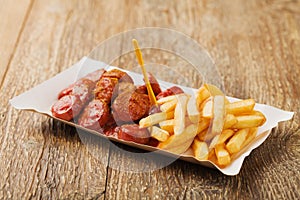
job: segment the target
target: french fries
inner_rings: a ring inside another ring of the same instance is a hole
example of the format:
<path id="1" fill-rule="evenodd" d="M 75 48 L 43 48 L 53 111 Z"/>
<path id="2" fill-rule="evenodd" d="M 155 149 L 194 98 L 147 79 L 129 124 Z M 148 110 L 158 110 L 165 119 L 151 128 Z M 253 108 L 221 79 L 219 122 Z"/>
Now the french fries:
<path id="1" fill-rule="evenodd" d="M 191 122 L 196 123 L 198 123 L 200 119 L 200 115 L 199 108 L 197 106 L 196 99 L 195 95 L 192 95 L 189 99 L 187 105 L 187 113 L 189 118 Z"/>
<path id="2" fill-rule="evenodd" d="M 207 143 L 199 140 L 200 139 L 194 139 L 194 141 L 192 145 L 192 148 L 194 152 L 194 157 L 195 155 L 196 159 L 201 160 L 207 160 L 208 158 L 209 151 L 208 148 Z"/>
<path id="3" fill-rule="evenodd" d="M 208 99 L 201 104 L 200 108 L 202 117 L 211 119 L 213 116 L 213 101 L 211 97 L 210 99 Z"/>
<path id="4" fill-rule="evenodd" d="M 208 88 L 202 87 L 201 86 L 197 92 L 198 96 L 197 94 L 196 101 L 197 107 L 199 108 L 202 103 L 208 98 L 211 96 L 211 95 L 207 89 Z"/>
<path id="5" fill-rule="evenodd" d="M 209 129 L 209 133 L 207 134 L 211 134 L 214 136 L 219 134 L 222 132 L 224 124 L 225 112 L 225 97 L 221 95 L 215 95 L 213 101 L 214 102 L 213 109 L 213 118 L 211 124 L 211 129 Z"/>
<path id="6" fill-rule="evenodd" d="M 163 112 L 169 112 L 175 109 L 177 103 L 177 99 L 172 100 L 165 103 L 160 106 L 160 110 Z"/>
<path id="7" fill-rule="evenodd" d="M 243 144 L 246 139 L 247 135 L 249 131 L 249 129 L 242 129 L 235 133 L 235 134 L 229 141 L 226 145 L 226 148 L 231 154 L 236 153 L 240 150 Z"/>
<path id="8" fill-rule="evenodd" d="M 185 152 L 191 145 L 193 143 L 194 139 L 198 132 L 198 128 L 197 124 L 192 124 L 187 127 L 186 127 L 182 133 L 183 134 L 175 135 L 175 134 L 169 137 L 166 141 L 159 144 L 158 147 L 160 148 L 176 154 L 181 154 Z"/>
<path id="9" fill-rule="evenodd" d="M 236 117 L 237 121 L 231 128 L 238 129 L 248 128 L 261 126 L 265 121 L 265 117 L 264 116 L 254 115 L 247 115 L 243 116 L 238 116 Z"/>
<path id="10" fill-rule="evenodd" d="M 174 115 L 174 134 L 177 135 L 182 134 L 183 130 L 184 132 L 185 124 L 185 117 L 187 106 L 188 96 L 184 95 L 180 95 L 182 96 L 178 96 L 178 101 L 175 108 Z"/>
<path id="11" fill-rule="evenodd" d="M 245 113 L 250 112 L 253 110 L 255 103 L 256 102 L 252 99 L 248 99 L 246 100 L 239 101 L 231 103 L 230 103 L 226 105 L 226 113 L 228 114 L 232 114 L 236 115 Z"/>
<path id="12" fill-rule="evenodd" d="M 231 160 L 231 158 L 229 153 L 225 148 L 223 144 L 220 144 L 215 147 L 215 153 L 217 158 L 218 164 L 222 166 L 226 166 L 226 165 L 230 164 Z"/>
<path id="13" fill-rule="evenodd" d="M 174 119 L 169 119 L 171 120 L 166 120 L 159 123 L 160 128 L 166 131 L 171 135 L 175 134 L 174 133 L 174 123 L 175 125 Z"/>
<path id="14" fill-rule="evenodd" d="M 185 152 L 189 149 L 194 155 L 195 159 L 200 160 L 209 160 L 221 167 L 228 166 L 242 151 L 248 147 L 251 142 L 255 140 L 258 128 L 265 123 L 266 119 L 262 112 L 254 110 L 255 102 L 253 99 L 249 99 L 233 102 L 229 102 L 221 90 L 212 85 L 205 84 L 194 95 L 180 94 L 170 96 L 162 98 L 157 101 L 162 112 L 150 115 L 140 120 L 139 127 L 148 127 L 152 137 L 159 141 L 158 149 L 160 148 L 176 154 L 181 154 Z"/>
<path id="15" fill-rule="evenodd" d="M 156 139 L 161 142 L 162 142 L 166 141 L 169 137 L 170 135 L 168 131 L 162 129 L 155 126 L 151 126 L 153 127 L 149 127 L 149 129 L 151 136 L 152 137 Z"/>
<path id="16" fill-rule="evenodd" d="M 230 128 L 235 124 L 237 123 L 237 121 L 236 117 L 232 114 L 228 114 L 225 116 L 224 127 L 223 125 L 223 130 Z"/>
<path id="17" fill-rule="evenodd" d="M 166 120 L 170 119 L 174 117 L 174 111 L 170 111 L 172 112 L 166 112 L 168 113 L 164 112 L 156 113 L 148 116 L 144 118 L 139 121 L 139 126 L 142 128 L 149 127 L 159 123 L 165 120 Z"/>

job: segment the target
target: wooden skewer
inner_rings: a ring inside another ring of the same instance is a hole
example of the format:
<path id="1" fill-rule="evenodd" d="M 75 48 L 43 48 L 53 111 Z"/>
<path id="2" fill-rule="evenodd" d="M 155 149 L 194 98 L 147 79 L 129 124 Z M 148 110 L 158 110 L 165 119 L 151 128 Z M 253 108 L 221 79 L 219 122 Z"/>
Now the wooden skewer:
<path id="1" fill-rule="evenodd" d="M 138 43 L 136 39 L 133 39 L 132 41 L 135 51 L 138 62 L 142 70 L 142 71 L 144 78 L 144 79 L 148 93 L 148 94 L 150 101 L 151 105 L 155 105 L 156 106 L 158 105 L 156 99 L 156 98 L 153 91 L 148 77 L 144 66 L 144 62 L 142 57 L 142 53 L 139 47 Z"/>

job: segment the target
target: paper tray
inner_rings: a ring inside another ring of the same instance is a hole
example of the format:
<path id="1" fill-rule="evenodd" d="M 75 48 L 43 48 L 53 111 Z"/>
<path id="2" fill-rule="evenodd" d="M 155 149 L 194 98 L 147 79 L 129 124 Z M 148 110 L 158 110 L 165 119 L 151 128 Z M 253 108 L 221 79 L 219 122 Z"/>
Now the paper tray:
<path id="1" fill-rule="evenodd" d="M 267 105 L 259 104 L 255 104 L 255 109 L 261 111 L 266 117 L 266 122 L 263 126 L 259 128 L 256 139 L 252 142 L 234 158 L 230 165 L 226 166 L 225 168 L 221 168 L 209 161 L 199 161 L 193 157 L 190 150 L 181 155 L 177 155 L 151 146 L 139 144 L 122 140 L 112 137 L 108 137 L 99 133 L 98 132 L 81 127 L 76 124 L 53 117 L 51 111 L 51 107 L 57 100 L 58 93 L 79 78 L 84 76 L 89 73 L 98 69 L 103 68 L 107 70 L 115 67 L 107 65 L 107 64 L 84 57 L 79 61 L 68 69 L 60 73 L 52 78 L 17 96 L 10 100 L 11 105 L 17 109 L 28 110 L 32 110 L 44 114 L 75 127 L 85 130 L 89 132 L 111 140 L 131 146 L 149 151 L 155 151 L 158 153 L 179 158 L 179 159 L 217 169 L 226 175 L 237 175 L 241 168 L 245 157 L 249 155 L 251 151 L 261 145 L 271 133 L 272 128 L 276 127 L 279 122 L 288 120 L 293 117 L 293 112 L 288 112 Z M 142 76 L 136 73 L 128 72 L 133 79 L 135 84 L 143 84 Z M 175 84 L 159 81 L 159 83 L 165 87 L 174 86 Z M 195 89 L 180 86 L 186 93 L 191 93 Z M 236 101 L 236 98 L 228 97 L 229 101 Z M 83 66 L 84 72 L 80 71 Z"/>

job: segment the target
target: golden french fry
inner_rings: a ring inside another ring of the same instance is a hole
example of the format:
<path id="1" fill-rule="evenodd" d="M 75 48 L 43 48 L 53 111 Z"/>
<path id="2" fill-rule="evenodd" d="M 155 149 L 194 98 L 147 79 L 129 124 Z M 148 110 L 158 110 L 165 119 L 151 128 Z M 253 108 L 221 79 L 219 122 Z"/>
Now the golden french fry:
<path id="1" fill-rule="evenodd" d="M 159 144 L 158 147 L 160 148 L 176 154 L 181 154 L 185 152 L 191 145 L 194 140 L 194 139 L 198 132 L 198 125 L 196 124 L 192 124 L 188 126 L 187 126 L 181 134 L 177 135 L 175 135 L 175 134 L 169 137 L 166 141 Z"/>
<path id="2" fill-rule="evenodd" d="M 148 129 L 151 135 L 151 137 L 155 138 L 156 139 L 161 142 L 163 142 L 167 140 L 169 136 L 170 136 L 168 132 L 162 129 L 155 126 L 151 126 L 153 127 L 149 127 Z"/>
<path id="3" fill-rule="evenodd" d="M 169 119 L 171 120 L 166 120 L 159 123 L 160 128 L 168 132 L 168 133 L 172 135 L 173 133 L 174 135 L 174 119 Z"/>
<path id="4" fill-rule="evenodd" d="M 230 129 L 225 129 L 227 130 L 223 130 L 221 134 L 215 136 L 212 140 L 209 146 L 209 149 L 211 149 L 215 148 L 216 145 L 224 144 L 228 138 L 229 139 L 234 133 L 234 131 Z"/>
<path id="5" fill-rule="evenodd" d="M 223 130 L 230 128 L 235 124 L 237 123 L 237 121 L 236 117 L 232 114 L 226 114 L 224 123 Z"/>
<path id="6" fill-rule="evenodd" d="M 209 150 L 213 150 L 211 149 L 215 148 L 216 144 L 217 145 L 220 135 L 221 134 L 214 136 L 210 143 L 209 148 Z"/>
<path id="7" fill-rule="evenodd" d="M 174 134 L 177 135 L 181 134 L 184 131 L 185 127 L 185 117 L 187 106 L 187 102 L 189 98 L 189 97 L 185 95 L 180 95 L 182 96 L 178 96 L 177 99 L 178 100 L 175 108 L 174 115 Z"/>
<path id="8" fill-rule="evenodd" d="M 219 165 L 224 166 L 228 165 L 231 161 L 230 155 L 226 149 L 224 148 L 224 144 L 220 144 L 215 147 L 215 152 L 217 159 Z"/>
<path id="9" fill-rule="evenodd" d="M 243 100 L 227 104 L 226 107 L 226 113 L 230 114 L 239 115 L 245 113 L 251 112 L 253 110 L 255 103 L 256 102 L 252 99 L 246 99 L 248 100 Z"/>
<path id="10" fill-rule="evenodd" d="M 203 142 L 197 139 L 194 139 L 194 141 L 192 145 L 192 147 L 194 154 L 195 158 L 199 160 L 206 160 L 208 159 L 208 155 L 209 153 L 208 148 L 206 142 Z"/>
<path id="11" fill-rule="evenodd" d="M 142 128 L 148 127 L 159 123 L 165 120 L 171 119 L 174 118 L 174 112 L 172 111 L 170 112 L 166 112 L 168 113 L 164 112 L 156 113 L 148 116 L 144 118 L 139 121 L 139 126 Z"/>
<path id="12" fill-rule="evenodd" d="M 265 118 L 265 116 L 262 112 L 255 110 L 253 110 L 253 111 L 248 114 L 250 115 L 254 115 L 261 116 Z"/>
<path id="13" fill-rule="evenodd" d="M 239 129 L 255 127 L 262 126 L 265 121 L 266 120 L 264 116 L 254 115 L 246 115 L 242 116 L 238 116 L 236 117 L 237 121 L 231 128 Z"/>
<path id="14" fill-rule="evenodd" d="M 220 134 L 218 139 L 217 144 L 221 144 L 226 142 L 233 134 L 234 136 L 234 131 L 230 129 L 225 129 L 227 130 L 223 130 L 221 134 Z"/>
<path id="15" fill-rule="evenodd" d="M 200 141 L 205 141 L 210 139 L 207 139 L 207 133 L 208 129 L 206 127 L 206 129 L 200 132 L 199 132 L 197 136 Z"/>
<path id="16" fill-rule="evenodd" d="M 244 142 L 245 141 L 249 131 L 249 129 L 242 129 L 238 131 L 237 131 L 234 136 L 233 135 L 231 139 L 230 139 L 226 145 L 226 148 L 231 154 L 236 153 L 240 150 Z"/>
<path id="17" fill-rule="evenodd" d="M 211 96 L 223 96 L 225 97 L 225 95 L 219 88 L 214 85 L 209 84 L 205 83 L 204 86 L 209 92 Z M 227 104 L 230 102 L 225 98 L 225 104 Z"/>
<path id="18" fill-rule="evenodd" d="M 213 116 L 213 102 L 212 98 L 210 98 L 206 100 L 201 104 L 200 108 L 201 112 L 201 115 L 202 117 L 211 119 Z"/>
<path id="19" fill-rule="evenodd" d="M 218 96 L 214 96 L 213 101 L 213 118 L 211 122 L 211 126 L 208 130 L 208 135 L 210 135 L 211 134 L 213 136 L 217 135 L 221 133 L 223 129 L 225 116 L 225 97 L 220 95 L 216 95 Z"/>
<path id="20" fill-rule="evenodd" d="M 170 101 L 176 100 L 176 96 L 175 95 L 171 95 L 171 96 L 164 97 L 158 100 L 157 101 L 158 104 L 163 104 Z"/>
<path id="21" fill-rule="evenodd" d="M 208 98 L 211 96 L 208 90 L 203 86 L 202 87 L 201 86 L 197 92 L 196 102 L 198 109 L 202 103 Z"/>
<path id="22" fill-rule="evenodd" d="M 187 113 L 190 120 L 194 123 L 198 123 L 200 119 L 200 113 L 198 109 L 200 107 L 198 107 L 196 102 L 196 98 L 193 94 L 189 99 L 187 105 Z"/>
<path id="23" fill-rule="evenodd" d="M 265 115 L 261 112 L 259 111 L 254 110 L 248 115 L 254 115 L 263 117 L 264 119 L 261 125 L 263 125 L 265 123 L 266 119 Z"/>
<path id="24" fill-rule="evenodd" d="M 210 124 L 210 120 L 203 118 L 201 118 L 198 124 L 198 131 L 199 135 L 200 133 L 204 134 L 200 137 L 202 137 L 204 136 L 205 137 L 207 130 Z M 205 140 L 202 138 L 203 139 L 198 138 L 203 141 Z"/>
<path id="25" fill-rule="evenodd" d="M 174 111 L 175 108 L 177 103 L 177 99 L 175 99 L 164 103 L 160 106 L 160 110 L 163 112 L 167 112 Z"/>
<path id="26" fill-rule="evenodd" d="M 257 127 L 253 127 L 255 128 L 250 128 L 247 136 L 245 141 L 244 142 L 241 147 L 241 149 L 243 148 L 253 141 L 253 140 L 256 136 L 258 129 Z"/>
<path id="27" fill-rule="evenodd" d="M 218 163 L 217 160 L 216 153 L 215 155 L 215 151 L 213 148 L 211 151 L 210 149 L 208 156 L 208 160 L 209 160 L 214 163 Z"/>
<path id="28" fill-rule="evenodd" d="M 172 95 L 170 96 L 164 97 L 158 100 L 157 101 L 158 104 L 163 104 L 170 101 L 175 100 L 177 100 L 178 97 L 183 95 L 186 96 L 186 94 L 185 93 L 181 93 L 181 94 Z"/>

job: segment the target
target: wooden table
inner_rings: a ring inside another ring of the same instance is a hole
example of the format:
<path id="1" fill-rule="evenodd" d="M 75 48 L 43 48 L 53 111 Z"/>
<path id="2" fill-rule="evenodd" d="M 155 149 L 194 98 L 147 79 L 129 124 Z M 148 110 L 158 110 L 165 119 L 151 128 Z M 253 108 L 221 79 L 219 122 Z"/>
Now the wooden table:
<path id="1" fill-rule="evenodd" d="M 176 199 L 300 199 L 300 132 L 299 125 L 300 91 L 299 87 L 300 65 L 300 2 L 289 0 L 248 1 L 240 0 L 170 1 L 146 0 L 124 1 L 113 0 L 107 1 L 98 1 L 24 0 L 20 1 L 2 0 L 0 8 L 0 75 L 1 79 L 0 152 L 0 199 Z M 258 102 L 295 112 L 293 119 L 278 126 L 262 146 L 252 152 L 245 162 L 239 175 L 231 177 L 214 170 L 181 161 L 177 161 L 162 169 L 141 173 L 128 172 L 109 167 L 109 163 L 118 163 L 124 165 L 129 162 L 139 165 L 134 158 L 113 150 L 109 142 L 103 141 L 100 146 L 89 143 L 91 147 L 100 152 L 103 159 L 98 159 L 91 155 L 86 144 L 82 142 L 75 129 L 37 113 L 15 110 L 7 101 L 13 97 L 52 77 L 77 61 L 83 56 L 88 54 L 97 44 L 115 34 L 131 29 L 150 26 L 169 28 L 182 32 L 199 42 L 209 51 L 217 65 L 225 84 L 227 95 L 243 98 L 253 98 Z"/>

